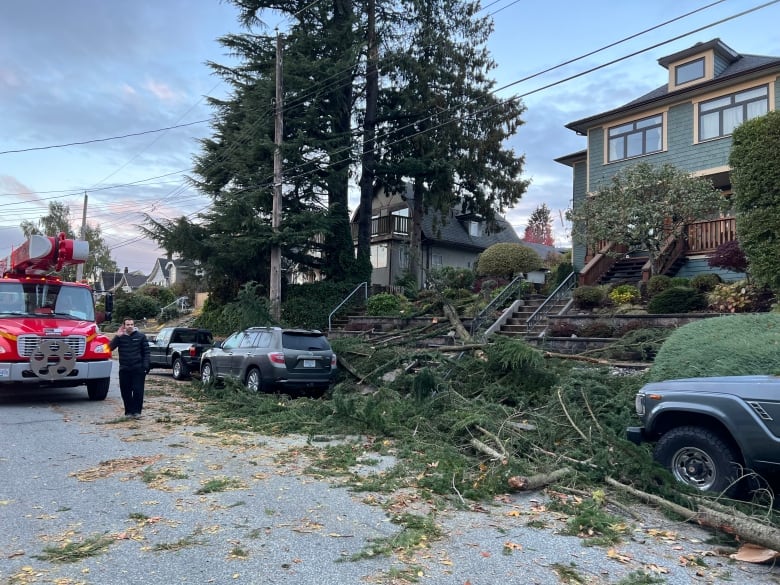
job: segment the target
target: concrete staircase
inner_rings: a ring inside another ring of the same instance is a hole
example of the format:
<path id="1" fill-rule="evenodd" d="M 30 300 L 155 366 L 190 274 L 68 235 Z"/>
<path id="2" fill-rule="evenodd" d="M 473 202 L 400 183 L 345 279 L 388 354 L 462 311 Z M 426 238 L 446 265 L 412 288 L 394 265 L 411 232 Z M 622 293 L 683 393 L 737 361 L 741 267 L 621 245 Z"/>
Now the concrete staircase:
<path id="1" fill-rule="evenodd" d="M 519 306 L 512 316 L 508 318 L 497 333 L 501 335 L 513 337 L 533 338 L 542 335 L 548 326 L 548 320 L 543 316 L 529 331 L 527 323 L 528 319 L 533 315 L 546 299 L 543 295 L 533 295 L 524 299 L 523 304 Z M 548 314 L 558 314 L 561 310 L 565 308 L 570 300 L 563 298 L 552 303 Z"/>

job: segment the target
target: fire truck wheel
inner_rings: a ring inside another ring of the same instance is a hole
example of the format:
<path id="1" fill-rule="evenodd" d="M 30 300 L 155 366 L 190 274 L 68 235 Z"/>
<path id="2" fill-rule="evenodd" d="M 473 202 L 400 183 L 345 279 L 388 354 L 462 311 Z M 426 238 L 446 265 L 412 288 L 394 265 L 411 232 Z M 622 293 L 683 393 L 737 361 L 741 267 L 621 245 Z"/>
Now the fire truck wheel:
<path id="1" fill-rule="evenodd" d="M 96 401 L 105 399 L 109 390 L 110 380 L 108 377 L 103 379 L 88 380 L 87 385 L 88 396 L 90 400 Z"/>

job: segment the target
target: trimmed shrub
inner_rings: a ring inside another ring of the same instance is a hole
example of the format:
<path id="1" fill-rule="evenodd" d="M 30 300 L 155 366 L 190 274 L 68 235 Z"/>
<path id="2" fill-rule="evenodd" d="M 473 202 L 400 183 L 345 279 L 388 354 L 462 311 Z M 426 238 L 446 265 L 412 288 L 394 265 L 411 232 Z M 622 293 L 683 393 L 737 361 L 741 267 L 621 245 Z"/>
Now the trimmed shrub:
<path id="1" fill-rule="evenodd" d="M 599 307 L 604 304 L 606 297 L 606 293 L 604 288 L 599 286 L 581 286 L 574 289 L 573 294 L 574 306 L 581 309 L 591 309 Z"/>
<path id="2" fill-rule="evenodd" d="M 438 269 L 434 269 L 429 272 L 428 277 L 429 281 L 436 281 L 443 289 L 469 289 L 473 286 L 475 279 L 475 274 L 473 270 L 466 268 L 458 268 L 450 266 L 445 266 Z"/>
<path id="3" fill-rule="evenodd" d="M 626 304 L 631 304 L 637 302 L 640 298 L 640 294 L 639 290 L 636 286 L 628 284 L 621 284 L 611 290 L 608 296 L 612 302 L 619 305 Z"/>
<path id="4" fill-rule="evenodd" d="M 780 352 L 776 351 L 780 343 L 780 315 L 771 313 L 744 315 L 731 315 L 701 320 L 682 326 L 673 332 L 659 350 L 649 375 L 651 380 L 656 381 L 686 377 L 762 374 L 775 374 L 780 371 Z"/>
<path id="5" fill-rule="evenodd" d="M 671 279 L 669 276 L 660 274 L 651 276 L 647 282 L 647 295 L 651 298 L 669 288 Z"/>
<path id="6" fill-rule="evenodd" d="M 610 324 L 604 321 L 594 321 L 581 327 L 578 333 L 579 337 L 604 338 L 610 338 L 614 336 L 615 330 Z"/>
<path id="7" fill-rule="evenodd" d="M 549 336 L 556 337 L 571 337 L 577 334 L 577 329 L 572 323 L 568 322 L 560 322 L 556 321 L 551 324 L 549 331 Z"/>
<path id="8" fill-rule="evenodd" d="M 674 287 L 691 287 L 690 279 L 683 277 L 672 277 L 669 284 L 669 288 Z"/>
<path id="9" fill-rule="evenodd" d="M 647 307 L 648 313 L 655 314 L 674 314 L 694 312 L 706 308 L 707 304 L 706 297 L 694 289 L 689 287 L 671 287 L 652 298 Z"/>
<path id="10" fill-rule="evenodd" d="M 692 287 L 700 292 L 705 293 L 712 291 L 716 286 L 722 282 L 722 280 L 718 274 L 714 273 L 702 273 L 704 274 L 699 274 L 693 277 L 690 282 L 691 287 Z"/>
<path id="11" fill-rule="evenodd" d="M 537 270 L 542 267 L 542 259 L 532 248 L 516 243 L 498 243 L 489 247 L 479 256 L 476 271 L 478 275 L 497 276 L 511 278 L 518 274 Z"/>
<path id="12" fill-rule="evenodd" d="M 366 306 L 366 314 L 370 316 L 397 316 L 402 314 L 404 307 L 408 304 L 408 300 L 403 296 L 390 293 L 379 293 L 368 298 Z"/>

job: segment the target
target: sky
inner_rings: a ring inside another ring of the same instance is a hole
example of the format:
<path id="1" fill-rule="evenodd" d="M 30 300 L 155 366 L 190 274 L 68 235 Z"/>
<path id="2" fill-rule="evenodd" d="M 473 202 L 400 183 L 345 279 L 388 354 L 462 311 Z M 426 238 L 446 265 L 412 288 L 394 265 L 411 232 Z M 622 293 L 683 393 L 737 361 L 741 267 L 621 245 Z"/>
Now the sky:
<path id="1" fill-rule="evenodd" d="M 217 39 L 228 33 L 242 33 L 233 4 L 216 0 L 134 0 L 128 3 L 103 0 L 3 0 L 0 6 L 0 258 L 24 240 L 19 224 L 25 220 L 36 222 L 54 200 L 69 206 L 75 229 L 80 227 L 86 197 L 87 223 L 99 226 L 120 270 L 151 272 L 156 259 L 165 254 L 138 230 L 147 214 L 156 219 L 172 219 L 206 209 L 210 200 L 188 186 L 186 178 L 199 151 L 199 139 L 209 136 L 212 113 L 204 97 L 225 97 L 229 89 L 214 75 L 206 62 L 234 63 Z M 585 149 L 585 139 L 565 127 L 567 123 L 618 107 L 667 82 L 667 73 L 657 59 L 717 37 L 739 53 L 780 56 L 780 1 L 752 0 L 589 0 L 483 0 L 481 14 L 491 15 L 496 27 L 487 45 L 497 66 L 491 73 L 501 99 L 519 98 L 525 106 L 523 124 L 507 145 L 526 159 L 523 176 L 532 183 L 519 204 L 504 213 L 522 238 L 530 214 L 544 202 L 552 212 L 556 246 L 570 246 L 570 233 L 563 216 L 571 201 L 571 169 L 555 162 L 556 158 Z M 285 29 L 286 22 L 267 18 L 267 33 Z"/>

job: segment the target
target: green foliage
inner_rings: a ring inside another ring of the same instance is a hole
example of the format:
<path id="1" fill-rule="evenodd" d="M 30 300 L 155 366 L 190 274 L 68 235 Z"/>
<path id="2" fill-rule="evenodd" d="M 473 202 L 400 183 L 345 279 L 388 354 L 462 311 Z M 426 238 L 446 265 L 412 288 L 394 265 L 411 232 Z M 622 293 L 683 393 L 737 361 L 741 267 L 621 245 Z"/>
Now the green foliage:
<path id="1" fill-rule="evenodd" d="M 599 307 L 603 305 L 607 297 L 605 288 L 600 286 L 590 286 L 586 285 L 575 288 L 573 292 L 573 298 L 575 307 L 582 309 L 591 309 Z"/>
<path id="2" fill-rule="evenodd" d="M 390 293 L 378 293 L 368 298 L 366 309 L 366 314 L 373 316 L 397 316 L 401 314 L 403 309 L 406 305 L 406 300 L 404 297 Z"/>
<path id="3" fill-rule="evenodd" d="M 489 247 L 479 256 L 476 271 L 480 275 L 511 278 L 519 274 L 537 270 L 542 267 L 542 260 L 534 250 L 521 244 L 513 243 L 498 243 Z"/>
<path id="4" fill-rule="evenodd" d="M 654 296 L 647 305 L 647 312 L 653 314 L 674 314 L 694 312 L 706 308 L 707 304 L 706 298 L 698 291 L 689 287 L 677 287 L 673 286 Z"/>
<path id="5" fill-rule="evenodd" d="M 128 293 L 130 294 L 116 295 L 114 302 L 114 307 L 112 316 L 112 320 L 119 322 L 126 317 L 130 317 L 137 320 L 152 318 L 157 316 L 161 307 L 158 301 L 152 297 L 137 293 Z"/>
<path id="6" fill-rule="evenodd" d="M 160 306 L 163 307 L 173 302 L 175 299 L 174 293 L 169 288 L 161 287 L 157 285 L 144 285 L 137 290 L 136 292 L 156 299 Z"/>
<path id="7" fill-rule="evenodd" d="M 311 283 L 287 286 L 282 305 L 281 318 L 285 325 L 311 329 L 327 330 L 329 314 L 355 289 L 358 283 L 353 281 L 346 281 L 340 282 L 328 280 Z M 363 306 L 365 299 L 364 290 L 358 290 L 340 310 L 338 314 L 344 314 Z"/>
<path id="8" fill-rule="evenodd" d="M 669 283 L 670 287 L 690 287 L 691 285 L 689 279 L 684 277 L 672 277 Z"/>
<path id="9" fill-rule="evenodd" d="M 447 266 L 438 269 L 434 269 L 428 272 L 428 281 L 436 283 L 436 290 L 451 289 L 469 289 L 473 286 L 476 276 L 473 270 L 466 268 L 459 268 Z"/>
<path id="10" fill-rule="evenodd" d="M 573 265 L 568 261 L 563 261 L 557 265 L 553 271 L 550 279 L 548 283 L 548 287 L 553 290 L 565 280 L 573 271 Z"/>
<path id="11" fill-rule="evenodd" d="M 722 280 L 718 274 L 714 273 L 704 273 L 694 276 L 690 281 L 690 286 L 700 292 L 705 293 L 709 292 L 722 282 Z"/>
<path id="12" fill-rule="evenodd" d="M 713 186 L 709 179 L 694 176 L 669 164 L 656 167 L 647 163 L 641 163 L 621 169 L 616 173 L 608 184 L 598 187 L 592 197 L 588 197 L 567 214 L 572 223 L 574 241 L 591 246 L 602 240 L 617 242 L 628 246 L 629 251 L 642 250 L 653 260 L 658 258 L 662 245 L 669 236 L 683 237 L 687 225 L 719 209 L 723 202 L 721 192 Z"/>
<path id="13" fill-rule="evenodd" d="M 600 338 L 609 338 L 614 336 L 615 332 L 614 328 L 608 322 L 602 321 L 593 321 L 583 326 L 578 330 L 577 335 L 581 337 Z"/>
<path id="14" fill-rule="evenodd" d="M 198 326 L 210 329 L 216 335 L 224 335 L 253 326 L 274 325 L 269 312 L 269 301 L 265 296 L 264 288 L 256 282 L 248 282 L 240 290 L 236 300 L 220 306 L 210 298 L 206 302 L 202 312 L 197 321 Z"/>
<path id="15" fill-rule="evenodd" d="M 727 313 L 736 313 L 749 312 L 753 311 L 759 302 L 760 292 L 756 287 L 745 282 L 739 282 L 718 284 L 707 294 L 707 300 L 710 308 L 716 311 Z"/>
<path id="16" fill-rule="evenodd" d="M 780 315 L 771 313 L 732 315 L 700 320 L 683 326 L 674 331 L 660 349 L 650 372 L 650 376 L 653 381 L 686 377 L 764 374 L 777 374 L 780 370 Z"/>
<path id="17" fill-rule="evenodd" d="M 671 283 L 671 277 L 659 274 L 651 276 L 647 282 L 647 295 L 651 298 L 669 288 Z"/>
<path id="18" fill-rule="evenodd" d="M 780 272 L 777 268 L 777 260 L 780 256 L 780 168 L 777 163 L 780 158 L 780 111 L 771 111 L 764 115 L 744 122 L 735 129 L 732 136 L 732 148 L 729 159 L 731 169 L 731 181 L 734 192 L 733 199 L 739 243 L 748 260 L 751 277 L 760 285 L 766 285 L 775 291 L 780 291 Z"/>
<path id="19" fill-rule="evenodd" d="M 631 304 L 637 302 L 640 298 L 640 294 L 639 290 L 636 286 L 628 284 L 621 284 L 612 289 L 609 293 L 609 299 L 614 303 L 619 305 L 624 304 Z"/>

